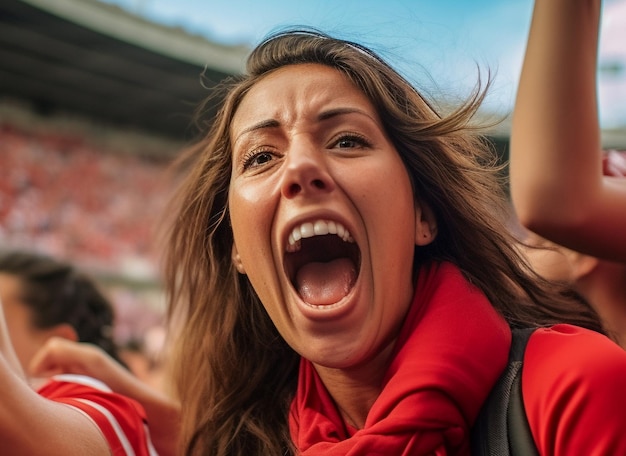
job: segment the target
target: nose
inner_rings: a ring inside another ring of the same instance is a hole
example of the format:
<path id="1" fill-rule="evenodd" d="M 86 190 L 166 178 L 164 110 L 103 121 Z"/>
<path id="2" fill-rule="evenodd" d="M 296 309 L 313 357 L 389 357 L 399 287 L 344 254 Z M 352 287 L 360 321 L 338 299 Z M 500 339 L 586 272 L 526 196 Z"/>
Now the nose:
<path id="1" fill-rule="evenodd" d="M 308 143 L 300 143 L 299 145 L 295 145 L 288 151 L 281 185 L 281 190 L 284 197 L 289 198 L 294 198 L 298 196 L 310 196 L 331 191 L 334 187 L 334 183 L 328 170 L 327 165 L 326 156 L 323 151 Z"/>

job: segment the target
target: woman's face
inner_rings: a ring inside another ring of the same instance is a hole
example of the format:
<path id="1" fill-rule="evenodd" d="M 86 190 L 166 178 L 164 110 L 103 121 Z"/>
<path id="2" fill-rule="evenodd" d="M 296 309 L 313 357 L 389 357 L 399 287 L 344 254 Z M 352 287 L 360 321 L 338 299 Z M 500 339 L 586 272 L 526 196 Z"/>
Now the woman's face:
<path id="1" fill-rule="evenodd" d="M 426 244 L 432 240 L 433 231 L 425 219 L 421 206 L 415 202 L 408 173 L 395 148 L 386 136 L 377 113 L 367 97 L 337 70 L 317 64 L 301 64 L 282 68 L 265 77 L 246 94 L 233 118 L 230 135 L 233 152 L 233 167 L 229 197 L 229 207 L 234 238 L 233 259 L 240 272 L 246 274 L 279 332 L 293 349 L 316 364 L 332 368 L 358 367 L 366 361 L 381 357 L 394 341 L 413 296 L 412 269 L 415 243 Z"/>

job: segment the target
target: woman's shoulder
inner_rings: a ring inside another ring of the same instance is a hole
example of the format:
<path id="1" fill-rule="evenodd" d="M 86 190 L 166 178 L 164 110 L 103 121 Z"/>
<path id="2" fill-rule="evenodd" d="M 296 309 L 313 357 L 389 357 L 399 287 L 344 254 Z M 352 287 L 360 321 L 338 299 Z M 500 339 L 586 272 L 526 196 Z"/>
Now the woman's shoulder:
<path id="1" fill-rule="evenodd" d="M 537 329 L 530 337 L 524 357 L 523 384 L 525 389 L 530 388 L 541 391 L 550 388 L 554 391 L 573 386 L 586 389 L 607 388 L 614 384 L 624 387 L 626 380 L 626 352 L 616 343 L 604 335 L 591 330 L 567 324 L 560 324 L 547 328 Z"/>
<path id="2" fill-rule="evenodd" d="M 615 368 L 617 374 L 626 368 L 626 352 L 616 343 L 603 334 L 584 328 L 568 324 L 559 324 L 550 327 L 540 328 L 534 331 L 529 340 L 524 359 L 525 369 L 536 365 L 549 372 L 555 372 L 566 369 L 573 375 L 582 374 L 586 378 L 594 377 L 589 375 L 588 369 L 594 366 L 604 372 Z"/>
<path id="3" fill-rule="evenodd" d="M 602 334 L 572 325 L 562 324 L 546 328 L 537 329 L 530 337 L 524 357 L 522 376 L 522 393 L 530 427 L 541 454 L 563 455 L 568 454 L 626 454 L 626 412 L 626 396 L 623 392 L 626 381 L 626 351 Z"/>

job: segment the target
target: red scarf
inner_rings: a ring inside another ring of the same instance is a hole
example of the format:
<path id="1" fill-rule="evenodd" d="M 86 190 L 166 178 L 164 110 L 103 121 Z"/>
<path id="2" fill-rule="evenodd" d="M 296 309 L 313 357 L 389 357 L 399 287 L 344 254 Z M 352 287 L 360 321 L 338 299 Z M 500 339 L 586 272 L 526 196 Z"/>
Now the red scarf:
<path id="1" fill-rule="evenodd" d="M 313 366 L 308 360 L 301 360 L 297 393 L 291 407 L 289 424 L 293 441 L 303 456 L 325 455 L 329 456 L 362 455 L 399 456 L 469 454 L 469 430 L 490 390 L 506 365 L 511 337 L 508 325 L 495 311 L 485 296 L 465 279 L 458 268 L 450 263 L 441 263 L 422 268 L 419 275 L 414 300 L 398 338 L 391 363 L 383 380 L 381 393 L 370 410 L 363 429 L 350 429 L 343 419 Z"/>

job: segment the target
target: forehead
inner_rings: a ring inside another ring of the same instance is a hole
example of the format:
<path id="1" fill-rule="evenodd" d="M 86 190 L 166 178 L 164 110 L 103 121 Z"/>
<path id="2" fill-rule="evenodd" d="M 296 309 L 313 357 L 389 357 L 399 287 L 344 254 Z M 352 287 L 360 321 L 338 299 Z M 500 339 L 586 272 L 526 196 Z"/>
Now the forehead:
<path id="1" fill-rule="evenodd" d="M 236 133 L 263 119 L 274 119 L 285 123 L 309 116 L 314 116 L 323 110 L 338 108 L 357 108 L 368 113 L 374 118 L 378 117 L 373 105 L 364 93 L 358 88 L 341 72 L 325 65 L 317 64 L 298 64 L 284 67 L 277 70 L 268 75 L 255 84 L 243 98 L 233 118 L 231 133 Z"/>

